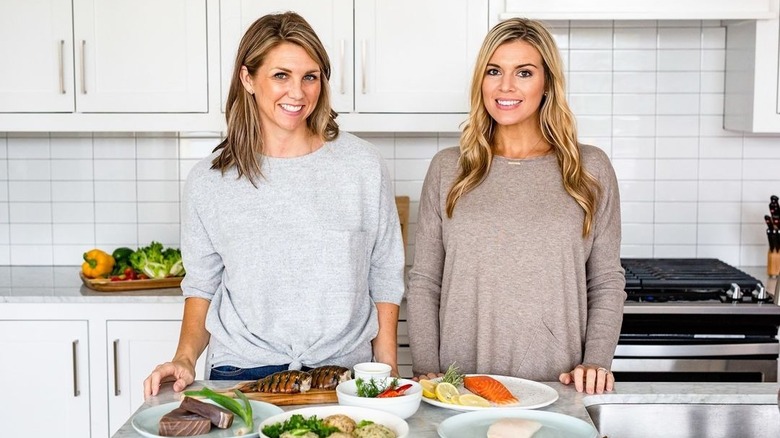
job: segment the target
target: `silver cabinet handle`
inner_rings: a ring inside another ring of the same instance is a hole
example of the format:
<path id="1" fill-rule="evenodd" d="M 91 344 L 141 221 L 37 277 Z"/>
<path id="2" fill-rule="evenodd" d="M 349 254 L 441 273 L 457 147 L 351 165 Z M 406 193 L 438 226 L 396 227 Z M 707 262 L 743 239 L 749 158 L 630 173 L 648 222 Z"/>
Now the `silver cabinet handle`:
<path id="1" fill-rule="evenodd" d="M 66 94 L 64 79 L 64 49 L 65 41 L 60 39 L 59 50 L 59 76 L 60 94 Z"/>
<path id="2" fill-rule="evenodd" d="M 343 38 L 340 42 L 340 56 L 339 60 L 340 64 L 340 94 L 345 94 L 346 90 L 345 79 L 345 58 L 346 42 Z"/>
<path id="3" fill-rule="evenodd" d="M 73 379 L 74 397 L 78 397 L 80 394 L 78 378 L 78 373 L 77 352 L 78 340 L 74 340 L 72 343 L 72 359 Z"/>
<path id="4" fill-rule="evenodd" d="M 362 85 L 362 94 L 366 94 L 367 92 L 366 66 L 367 46 L 367 41 L 363 39 L 362 43 L 361 54 L 362 59 L 361 59 Z"/>
<path id="5" fill-rule="evenodd" d="M 119 385 L 119 381 L 118 358 L 118 348 L 119 340 L 117 339 L 113 341 L 113 352 L 114 372 L 114 376 L 115 396 L 121 395 L 121 391 Z"/>
<path id="6" fill-rule="evenodd" d="M 85 50 L 86 41 L 82 39 L 81 48 L 81 82 L 82 94 L 87 94 L 86 82 L 85 75 L 85 56 L 86 48 Z"/>

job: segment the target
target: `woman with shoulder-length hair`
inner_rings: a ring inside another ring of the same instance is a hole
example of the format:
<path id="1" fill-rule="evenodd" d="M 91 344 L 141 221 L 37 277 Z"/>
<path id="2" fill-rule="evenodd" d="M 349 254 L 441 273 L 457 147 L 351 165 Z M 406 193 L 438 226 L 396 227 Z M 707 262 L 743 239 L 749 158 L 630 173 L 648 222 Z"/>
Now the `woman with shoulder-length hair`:
<path id="1" fill-rule="evenodd" d="M 183 197 L 182 254 L 187 273 L 181 285 L 186 298 L 179 345 L 172 360 L 156 367 L 144 383 L 145 396 L 157 394 L 161 382 L 172 380 L 174 390 L 179 392 L 194 381 L 196 360 L 208 345 L 206 361 L 210 379 L 254 380 L 285 370 L 306 370 L 327 365 L 349 366 L 374 359 L 389 364 L 397 375 L 396 340 L 398 309 L 403 293 L 403 246 L 389 173 L 375 147 L 349 134 L 340 132 L 329 99 L 330 60 L 318 37 L 303 17 L 290 12 L 263 16 L 248 28 L 239 46 L 226 107 L 227 137 L 210 156 L 196 164 L 188 175 Z"/>
<path id="2" fill-rule="evenodd" d="M 574 384 L 578 391 L 597 392 L 613 389 L 614 378 L 609 370 L 621 327 L 625 280 L 620 261 L 621 230 L 619 196 L 615 173 L 606 154 L 596 147 L 578 143 L 574 118 L 566 102 L 562 62 L 552 35 L 540 22 L 520 18 L 503 21 L 490 30 L 479 52 L 471 86 L 471 110 L 460 139 L 460 147 L 442 150 L 433 158 L 423 186 L 415 243 L 415 257 L 407 291 L 410 343 L 415 374 L 438 374 L 455 362 L 463 372 L 504 375 Z"/>

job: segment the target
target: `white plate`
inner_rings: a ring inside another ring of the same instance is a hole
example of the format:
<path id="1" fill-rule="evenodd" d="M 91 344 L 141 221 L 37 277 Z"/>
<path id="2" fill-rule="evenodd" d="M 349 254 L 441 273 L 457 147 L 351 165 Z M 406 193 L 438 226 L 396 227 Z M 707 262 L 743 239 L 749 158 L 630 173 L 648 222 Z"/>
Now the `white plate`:
<path id="1" fill-rule="evenodd" d="M 368 420 L 387 427 L 397 434 L 397 438 L 405 438 L 409 437 L 409 427 L 406 421 L 395 415 L 382 411 L 361 407 L 336 405 L 334 406 L 318 406 L 298 409 L 285 412 L 266 419 L 260 424 L 258 428 L 261 438 L 268 438 L 262 431 L 263 427 L 282 422 L 286 420 L 295 414 L 299 414 L 307 418 L 315 415 L 321 419 L 331 415 L 338 414 L 347 415 L 358 423 L 363 420 Z"/>
<path id="2" fill-rule="evenodd" d="M 536 421 L 542 424 L 542 428 L 534 434 L 532 438 L 599 438 L 598 432 L 593 426 L 582 420 L 566 415 L 552 412 L 523 410 L 503 408 L 466 413 L 453 416 L 441 422 L 437 430 L 440 438 L 464 438 L 485 437 L 491 424 L 503 418 L 519 418 Z"/>
<path id="3" fill-rule="evenodd" d="M 440 407 L 461 411 L 477 411 L 489 409 L 505 408 L 524 409 L 534 409 L 546 406 L 555 402 L 559 396 L 557 392 L 552 388 L 544 384 L 534 381 L 508 376 L 486 375 L 497 380 L 501 383 L 520 401 L 518 405 L 504 406 L 478 407 L 474 406 L 466 406 L 444 403 L 436 399 L 431 399 L 423 397 L 424 402 Z M 459 391 L 463 395 L 471 392 L 460 386 Z M 486 374 L 467 374 L 467 376 L 480 376 Z M 436 382 L 442 378 L 431 379 Z"/>
<path id="4" fill-rule="evenodd" d="M 231 429 L 219 429 L 212 426 L 210 433 L 197 436 L 209 438 L 232 438 L 240 436 L 242 438 L 258 437 L 257 428 L 259 423 L 269 417 L 283 412 L 282 409 L 272 404 L 253 400 L 249 400 L 252 407 L 255 430 L 251 434 L 239 435 L 240 431 L 245 428 L 244 422 L 235 415 Z M 170 402 L 162 405 L 151 407 L 140 412 L 134 416 L 131 423 L 134 429 L 140 434 L 148 438 L 160 438 L 159 431 L 159 421 L 162 416 L 180 406 L 181 402 Z M 214 403 L 206 399 L 200 399 L 202 401 L 214 404 Z"/>

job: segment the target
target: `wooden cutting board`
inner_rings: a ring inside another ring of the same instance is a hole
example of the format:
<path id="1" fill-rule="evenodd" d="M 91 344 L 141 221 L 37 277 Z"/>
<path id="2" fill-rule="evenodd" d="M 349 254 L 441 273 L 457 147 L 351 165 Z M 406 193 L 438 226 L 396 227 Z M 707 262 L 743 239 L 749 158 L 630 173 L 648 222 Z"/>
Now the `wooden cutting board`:
<path id="1" fill-rule="evenodd" d="M 80 277 L 85 286 L 91 289 L 102 292 L 119 292 L 139 290 L 157 289 L 162 288 L 175 288 L 179 287 L 183 277 L 172 277 L 161 279 L 127 280 L 125 281 L 112 281 L 106 278 L 90 279 L 84 276 L 83 272 L 79 272 Z"/>
<path id="2" fill-rule="evenodd" d="M 279 406 L 317 404 L 338 403 L 337 395 L 335 390 L 329 390 L 313 389 L 303 393 L 290 394 L 276 393 L 246 392 L 243 394 L 249 399 L 266 402 Z M 218 392 L 235 398 L 235 394 L 231 388 L 218 391 Z"/>

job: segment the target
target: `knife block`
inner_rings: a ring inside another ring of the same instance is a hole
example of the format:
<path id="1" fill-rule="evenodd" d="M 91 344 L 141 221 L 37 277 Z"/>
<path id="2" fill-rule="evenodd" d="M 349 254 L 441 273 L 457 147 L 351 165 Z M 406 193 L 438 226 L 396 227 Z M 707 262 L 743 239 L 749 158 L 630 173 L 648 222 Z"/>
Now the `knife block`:
<path id="1" fill-rule="evenodd" d="M 780 275 L 780 252 L 769 251 L 767 259 L 767 274 L 770 276 L 776 276 Z"/>

